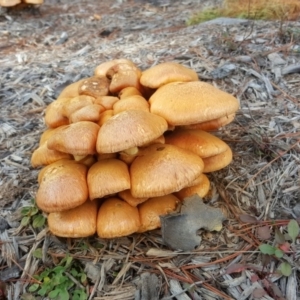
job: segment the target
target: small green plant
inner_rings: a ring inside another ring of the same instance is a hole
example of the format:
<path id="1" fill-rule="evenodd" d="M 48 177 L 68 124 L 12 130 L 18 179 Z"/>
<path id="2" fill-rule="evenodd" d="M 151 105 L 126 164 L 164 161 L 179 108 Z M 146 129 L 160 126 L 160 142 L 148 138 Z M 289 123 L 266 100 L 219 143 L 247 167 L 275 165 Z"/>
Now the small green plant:
<path id="1" fill-rule="evenodd" d="M 197 14 L 193 16 L 187 21 L 187 25 L 193 25 L 210 20 L 215 18 L 222 17 L 244 18 L 248 19 L 257 20 L 280 20 L 281 23 L 289 20 L 298 20 L 300 13 L 300 4 L 298 0 L 275 0 L 271 1 L 267 0 L 224 0 L 222 7 L 208 8 L 203 10 Z"/>
<path id="2" fill-rule="evenodd" d="M 287 234 L 283 234 L 277 227 L 275 230 L 275 241 L 274 245 L 266 244 L 261 244 L 259 247 L 261 253 L 275 257 L 281 261 L 281 263 L 279 267 L 279 271 L 285 276 L 291 275 L 292 271 L 292 267 L 290 263 L 290 259 L 288 262 L 284 257 L 286 255 L 293 254 L 292 247 L 296 240 L 299 234 L 299 226 L 297 220 L 290 220 L 287 227 Z"/>
<path id="3" fill-rule="evenodd" d="M 209 8 L 211 9 L 206 9 L 198 13 L 187 20 L 186 23 L 188 26 L 193 25 L 194 25 L 207 21 L 220 17 L 222 14 L 221 10 L 220 10 L 216 8 Z"/>
<path id="4" fill-rule="evenodd" d="M 60 300 L 86 300 L 88 297 L 85 287 L 87 283 L 87 276 L 83 271 L 81 267 L 77 262 L 73 260 L 71 256 L 68 255 L 64 258 L 63 258 L 59 264 L 53 268 L 47 268 L 42 272 L 38 275 L 34 276 L 38 283 L 34 283 L 29 287 L 28 292 L 33 293 L 37 293 L 38 295 L 43 297 L 46 296 L 51 299 Z"/>
<path id="5" fill-rule="evenodd" d="M 31 204 L 32 205 L 23 207 L 21 211 L 22 218 L 21 223 L 22 226 L 26 226 L 30 224 L 35 228 L 39 228 L 43 226 L 45 223 L 46 219 L 39 210 L 35 203 L 34 199 L 31 200 Z"/>

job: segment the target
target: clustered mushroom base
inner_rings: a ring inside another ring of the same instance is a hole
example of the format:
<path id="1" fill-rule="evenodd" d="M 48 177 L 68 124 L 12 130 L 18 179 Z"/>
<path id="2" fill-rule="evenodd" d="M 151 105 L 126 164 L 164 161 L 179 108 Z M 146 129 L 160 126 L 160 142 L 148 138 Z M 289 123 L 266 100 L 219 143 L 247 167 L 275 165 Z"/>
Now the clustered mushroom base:
<path id="1" fill-rule="evenodd" d="M 37 206 L 48 214 L 48 227 L 53 234 L 64 237 L 86 237 L 96 233 L 103 238 L 113 238 L 154 229 L 161 226 L 159 216 L 176 211 L 178 205 L 183 199 L 196 193 L 202 198 L 209 192 L 210 182 L 205 173 L 214 172 L 228 165 L 232 159 L 232 151 L 226 143 L 207 131 L 214 131 L 232 121 L 239 106 L 237 99 L 207 83 L 199 81 L 196 72 L 175 62 L 162 63 L 142 72 L 133 62 L 126 59 L 118 59 L 100 64 L 95 70 L 94 76 L 83 79 L 70 85 L 63 90 L 59 97 L 48 106 L 45 113 L 45 122 L 48 128 L 41 136 L 39 146 L 32 155 L 31 162 L 33 167 L 43 166 L 38 177 L 39 187 L 36 197 Z"/>

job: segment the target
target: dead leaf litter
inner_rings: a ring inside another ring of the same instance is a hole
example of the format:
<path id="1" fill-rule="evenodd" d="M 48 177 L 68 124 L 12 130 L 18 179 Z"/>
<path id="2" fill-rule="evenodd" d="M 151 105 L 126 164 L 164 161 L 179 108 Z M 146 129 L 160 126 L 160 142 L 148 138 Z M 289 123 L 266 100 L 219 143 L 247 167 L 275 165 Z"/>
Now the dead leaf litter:
<path id="1" fill-rule="evenodd" d="M 33 282 L 33 275 L 41 272 L 44 266 L 53 267 L 68 253 L 84 266 L 89 282 L 85 288 L 89 291 L 89 299 L 199 299 L 245 299 L 249 297 L 265 299 L 296 299 L 300 297 L 298 287 L 300 283 L 299 263 L 300 251 L 299 238 L 294 245 L 293 254 L 284 256 L 292 267 L 291 276 L 285 277 L 276 272 L 280 261 L 274 260 L 267 265 L 258 249 L 263 231 L 255 229 L 266 226 L 283 230 L 291 218 L 299 220 L 300 178 L 300 109 L 300 79 L 299 75 L 300 53 L 299 22 L 261 21 L 249 21 L 223 18 L 193 26 L 186 26 L 185 22 L 192 14 L 208 5 L 207 1 L 109 1 L 105 2 L 85 1 L 62 2 L 49 0 L 37 10 L 0 9 L 0 101 L 1 105 L 0 130 L 0 204 L 2 208 L 0 214 L 0 281 L 4 282 L 8 299 L 20 299 L 21 295 L 26 295 L 28 286 Z M 235 120 L 217 133 L 233 150 L 233 161 L 228 167 L 209 176 L 213 186 L 206 204 L 221 209 L 226 218 L 220 232 L 201 231 L 201 245 L 191 252 L 172 251 L 164 245 L 160 230 L 113 240 L 94 238 L 79 240 L 61 239 L 51 235 L 46 228 L 41 231 L 31 226 L 20 226 L 22 207 L 30 205 L 30 200 L 36 197 L 38 171 L 30 167 L 30 158 L 45 127 L 43 117 L 46 106 L 54 101 L 64 87 L 82 78 L 91 76 L 95 65 L 117 58 L 128 58 L 143 70 L 162 62 L 175 61 L 194 69 L 200 78 L 239 98 L 241 108 Z M 244 216 L 245 223 L 240 219 L 241 215 L 254 217 L 255 222 Z M 35 249 L 40 249 L 41 257 L 34 256 Z"/>

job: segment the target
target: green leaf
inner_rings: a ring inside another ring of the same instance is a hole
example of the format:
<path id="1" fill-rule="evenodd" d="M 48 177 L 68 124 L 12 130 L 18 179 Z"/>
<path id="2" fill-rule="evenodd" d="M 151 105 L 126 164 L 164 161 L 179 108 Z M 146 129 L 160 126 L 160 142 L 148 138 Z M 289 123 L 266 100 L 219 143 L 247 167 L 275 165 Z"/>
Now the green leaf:
<path id="1" fill-rule="evenodd" d="M 295 242 L 295 241 L 299 234 L 299 225 L 297 221 L 295 220 L 290 220 L 290 222 L 288 224 L 288 233 L 291 238 L 292 238 L 293 242 L 294 244 Z"/>
<path id="2" fill-rule="evenodd" d="M 36 206 L 32 206 L 34 207 L 31 207 L 30 214 L 30 216 L 36 215 L 38 212 L 39 211 L 37 207 Z"/>
<path id="3" fill-rule="evenodd" d="M 21 223 L 22 226 L 27 226 L 28 225 L 30 221 L 30 217 L 26 216 L 22 218 Z"/>
<path id="4" fill-rule="evenodd" d="M 270 245 L 266 244 L 261 244 L 259 247 L 260 251 L 264 254 L 274 255 L 275 253 L 276 248 Z"/>
<path id="5" fill-rule="evenodd" d="M 34 228 L 38 228 L 43 226 L 45 224 L 45 220 L 46 220 L 44 216 L 42 215 L 37 215 L 33 217 L 33 222 L 32 224 Z"/>
<path id="6" fill-rule="evenodd" d="M 71 275 L 75 277 L 78 275 L 78 271 L 76 269 L 72 268 L 70 271 Z"/>
<path id="7" fill-rule="evenodd" d="M 67 256 L 66 261 L 66 266 L 65 264 L 66 267 L 70 266 L 70 265 L 72 262 L 73 258 L 71 256 Z"/>
<path id="8" fill-rule="evenodd" d="M 48 290 L 46 287 L 42 287 L 38 292 L 38 295 L 43 296 L 45 296 L 47 294 Z"/>
<path id="9" fill-rule="evenodd" d="M 37 291 L 40 286 L 40 285 L 36 283 L 37 284 L 32 284 L 28 289 L 29 292 L 33 292 Z"/>
<path id="10" fill-rule="evenodd" d="M 31 209 L 31 207 L 23 207 L 21 210 L 21 215 L 24 216 L 28 216 L 29 213 Z"/>
<path id="11" fill-rule="evenodd" d="M 69 294 L 67 290 L 65 289 L 61 289 L 59 294 L 58 297 L 59 300 L 69 300 Z"/>
<path id="12" fill-rule="evenodd" d="M 281 250 L 280 249 L 276 249 L 275 252 L 275 256 L 278 258 L 282 258 L 284 254 L 285 253 Z"/>
<path id="13" fill-rule="evenodd" d="M 85 290 L 81 289 L 77 289 L 75 290 L 74 290 L 72 298 L 72 300 L 86 300 L 88 298 L 86 293 Z"/>
<path id="14" fill-rule="evenodd" d="M 36 258 L 41 259 L 43 255 L 42 250 L 42 248 L 38 248 L 33 252 L 33 256 Z"/>
<path id="15" fill-rule="evenodd" d="M 53 299 L 57 297 L 60 291 L 59 289 L 54 289 L 56 290 L 51 291 L 48 295 L 49 298 Z"/>
<path id="16" fill-rule="evenodd" d="M 65 270 L 65 267 L 61 266 L 57 266 L 51 271 L 54 273 L 57 275 L 58 275 L 62 274 Z"/>
<path id="17" fill-rule="evenodd" d="M 87 279 L 87 276 L 84 272 L 83 274 L 82 272 L 81 277 L 80 279 L 81 283 L 85 284 Z"/>
<path id="18" fill-rule="evenodd" d="M 281 270 L 282 275 L 287 276 L 287 277 L 291 275 L 292 271 L 291 265 L 289 263 L 285 262 L 283 262 L 279 267 L 280 272 Z"/>

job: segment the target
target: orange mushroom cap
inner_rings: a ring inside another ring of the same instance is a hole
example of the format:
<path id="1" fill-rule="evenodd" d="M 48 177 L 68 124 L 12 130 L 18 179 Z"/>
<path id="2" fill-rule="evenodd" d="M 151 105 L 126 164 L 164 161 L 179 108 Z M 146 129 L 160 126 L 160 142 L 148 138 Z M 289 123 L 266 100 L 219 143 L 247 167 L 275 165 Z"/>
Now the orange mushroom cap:
<path id="1" fill-rule="evenodd" d="M 46 212 L 57 212 L 70 209 L 78 206 L 84 203 L 88 198 L 88 189 L 86 180 L 87 172 L 87 167 L 74 161 L 66 160 L 60 160 L 42 169 L 42 175 L 40 178 L 40 185 L 37 192 L 36 199 L 37 206 L 42 210 Z"/>
<path id="2" fill-rule="evenodd" d="M 72 238 L 87 237 L 93 235 L 96 231 L 96 227 L 98 207 L 97 202 L 88 200 L 81 205 L 66 211 L 58 212 L 53 212 L 48 215 L 48 225 L 50 232 L 57 236 L 64 237 Z"/>
<path id="3" fill-rule="evenodd" d="M 135 232 L 139 229 L 140 225 L 140 221 L 139 214 L 137 207 L 133 207 L 126 202 L 116 197 L 106 199 L 100 207 L 98 214 L 97 221 L 97 232 L 99 237 L 104 238 L 113 238 L 125 236 L 129 235 Z"/>
<path id="4" fill-rule="evenodd" d="M 131 192 L 134 197 L 138 198 L 163 196 L 178 191 L 187 186 L 202 173 L 204 166 L 202 159 L 197 155 L 190 151 L 172 145 L 164 144 L 156 144 L 148 147 L 134 160 L 130 167 L 131 187 Z"/>

